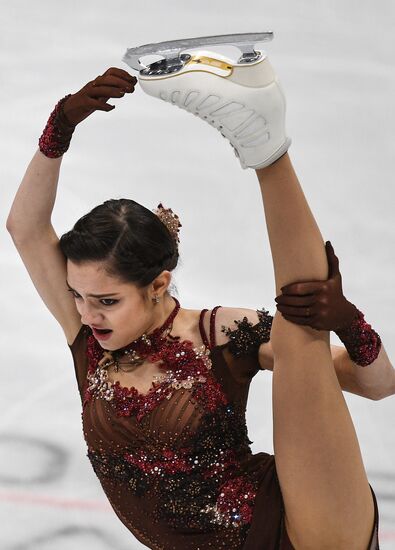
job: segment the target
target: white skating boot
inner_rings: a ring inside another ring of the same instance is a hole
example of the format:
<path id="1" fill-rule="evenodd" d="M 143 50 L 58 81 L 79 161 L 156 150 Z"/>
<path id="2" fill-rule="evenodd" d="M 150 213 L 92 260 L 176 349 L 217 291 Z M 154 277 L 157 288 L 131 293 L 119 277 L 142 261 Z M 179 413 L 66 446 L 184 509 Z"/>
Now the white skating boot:
<path id="1" fill-rule="evenodd" d="M 220 131 L 223 136 L 229 140 L 243 169 L 250 168 L 256 169 L 266 167 L 274 162 L 287 151 L 291 143 L 285 132 L 285 116 L 286 104 L 284 94 L 274 71 L 263 51 L 255 51 L 253 44 L 272 39 L 272 33 L 248 33 L 244 34 L 204 37 L 151 44 L 127 50 L 122 60 L 139 73 L 139 82 L 142 89 L 148 94 L 173 104 L 201 118 Z M 201 47 L 212 45 L 234 45 L 242 52 L 242 56 L 235 62 L 228 56 Z M 158 56 L 163 58 L 146 66 L 140 63 L 140 59 L 146 56 Z M 191 54 L 180 52 L 195 49 Z"/>

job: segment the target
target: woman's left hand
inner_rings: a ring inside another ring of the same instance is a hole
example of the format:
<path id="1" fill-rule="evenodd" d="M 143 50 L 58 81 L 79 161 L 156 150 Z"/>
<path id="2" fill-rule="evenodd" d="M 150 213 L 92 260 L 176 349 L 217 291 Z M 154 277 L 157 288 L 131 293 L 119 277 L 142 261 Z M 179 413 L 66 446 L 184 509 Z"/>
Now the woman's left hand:
<path id="1" fill-rule="evenodd" d="M 286 320 L 301 325 L 306 325 L 317 330 L 325 330 L 336 331 L 348 327 L 357 315 L 358 308 L 344 297 L 342 287 L 342 279 L 339 269 L 339 261 L 330 242 L 328 240 L 325 245 L 329 269 L 327 281 L 296 282 L 288 284 L 281 288 L 282 294 L 276 297 L 277 308 Z"/>

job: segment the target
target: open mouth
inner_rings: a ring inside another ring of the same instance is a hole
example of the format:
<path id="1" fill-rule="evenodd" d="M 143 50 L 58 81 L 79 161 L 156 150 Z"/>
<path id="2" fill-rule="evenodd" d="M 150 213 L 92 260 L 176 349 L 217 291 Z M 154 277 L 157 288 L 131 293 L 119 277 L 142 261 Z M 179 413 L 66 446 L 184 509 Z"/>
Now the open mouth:
<path id="1" fill-rule="evenodd" d="M 96 337 L 101 338 L 108 338 L 112 332 L 112 330 L 110 329 L 97 329 L 93 327 L 92 328 L 93 333 Z"/>

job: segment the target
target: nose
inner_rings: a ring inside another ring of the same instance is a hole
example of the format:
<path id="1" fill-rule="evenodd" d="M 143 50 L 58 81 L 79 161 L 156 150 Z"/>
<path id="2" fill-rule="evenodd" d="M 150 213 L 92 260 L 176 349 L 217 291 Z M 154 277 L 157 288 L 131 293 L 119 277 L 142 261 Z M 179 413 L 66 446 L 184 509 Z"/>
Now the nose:
<path id="1" fill-rule="evenodd" d="M 95 309 L 90 307 L 86 304 L 84 304 L 79 308 L 80 310 L 79 312 L 81 316 L 81 320 L 82 324 L 91 326 L 92 325 L 99 325 L 103 322 L 102 321 L 101 317 L 96 313 L 95 314 Z"/>

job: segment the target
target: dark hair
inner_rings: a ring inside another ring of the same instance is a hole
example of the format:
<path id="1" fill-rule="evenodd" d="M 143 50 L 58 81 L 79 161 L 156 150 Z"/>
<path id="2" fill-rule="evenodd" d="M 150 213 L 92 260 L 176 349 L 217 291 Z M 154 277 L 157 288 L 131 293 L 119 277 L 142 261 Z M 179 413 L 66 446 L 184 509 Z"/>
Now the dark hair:
<path id="1" fill-rule="evenodd" d="M 139 288 L 147 287 L 163 270 L 172 271 L 177 265 L 179 257 L 177 243 L 166 226 L 156 214 L 133 200 L 123 198 L 107 200 L 94 208 L 78 220 L 71 230 L 61 236 L 60 241 L 60 247 L 65 257 L 78 264 L 90 261 L 103 261 L 105 270 L 108 275 L 116 277 L 125 282 L 133 283 Z"/>

